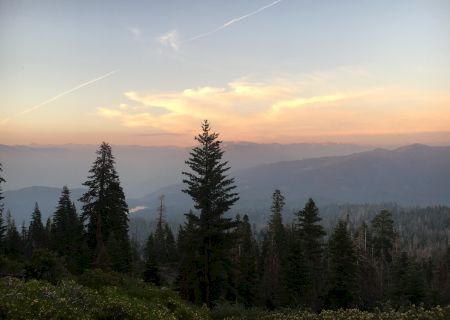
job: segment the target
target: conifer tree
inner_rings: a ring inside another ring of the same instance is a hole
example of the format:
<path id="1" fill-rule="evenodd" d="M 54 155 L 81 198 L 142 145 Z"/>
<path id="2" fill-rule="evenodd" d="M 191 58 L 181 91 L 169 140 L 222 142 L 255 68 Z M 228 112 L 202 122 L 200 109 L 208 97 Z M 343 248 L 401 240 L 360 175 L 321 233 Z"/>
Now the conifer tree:
<path id="1" fill-rule="evenodd" d="M 328 244 L 330 267 L 327 301 L 326 306 L 332 309 L 348 308 L 354 305 L 356 287 L 356 274 L 357 270 L 356 261 L 356 255 L 353 246 L 353 242 L 350 233 L 347 229 L 347 223 L 341 220 L 340 220 L 334 230 Z"/>
<path id="2" fill-rule="evenodd" d="M 161 279 L 159 273 L 159 267 L 156 255 L 154 236 L 153 234 L 150 234 L 147 240 L 145 250 L 146 261 L 145 262 L 145 268 L 143 276 L 144 281 L 152 283 L 158 286 L 161 284 Z"/>
<path id="3" fill-rule="evenodd" d="M 264 251 L 263 280 L 262 282 L 265 305 L 270 308 L 280 305 L 283 296 L 285 287 L 284 284 L 284 272 L 283 268 L 285 264 L 286 252 L 286 245 L 287 245 L 285 229 L 282 220 L 282 213 L 285 202 L 280 190 L 275 190 L 272 196 L 271 216 L 268 225 L 267 234 L 265 238 Z"/>
<path id="4" fill-rule="evenodd" d="M 199 250 L 201 238 L 198 235 L 199 218 L 190 210 L 186 215 L 186 220 L 183 226 L 180 226 L 177 238 L 177 245 L 179 260 L 177 284 L 181 297 L 194 303 L 198 304 L 202 303 L 202 296 L 200 284 L 203 277 L 201 269 L 200 270 L 201 264 Z"/>
<path id="5" fill-rule="evenodd" d="M 116 271 L 123 272 L 128 271 L 130 267 L 131 257 L 130 244 L 128 236 L 128 208 L 118 175 L 115 168 L 115 162 L 110 145 L 104 142 L 100 146 L 97 152 L 97 158 L 92 165 L 88 179 L 83 185 L 87 187 L 88 191 L 79 200 L 84 204 L 82 210 L 82 219 L 87 225 L 87 239 L 88 247 L 90 248 L 94 266 L 104 269 L 112 269 Z"/>
<path id="6" fill-rule="evenodd" d="M 241 302 L 245 307 L 250 307 L 256 303 L 257 294 L 257 257 L 258 259 L 257 245 L 252 232 L 248 216 L 244 214 L 242 222 L 239 217 L 237 218 L 238 224 L 236 231 L 236 240 L 237 244 L 236 253 L 236 258 L 237 262 L 235 276 L 235 282 L 237 293 L 237 301 Z"/>
<path id="7" fill-rule="evenodd" d="M 371 222 L 373 237 L 373 253 L 377 274 L 379 296 L 385 296 L 389 287 L 390 271 L 393 258 L 393 252 L 395 237 L 394 223 L 390 212 L 386 210 L 381 210 L 374 218 Z"/>
<path id="8" fill-rule="evenodd" d="M 168 261 L 168 255 L 166 243 L 166 239 L 165 226 L 166 224 L 164 218 L 165 207 L 164 202 L 164 195 L 159 196 L 160 203 L 158 209 L 158 216 L 156 228 L 154 236 L 154 247 L 156 259 L 160 264 L 166 264 Z"/>
<path id="9" fill-rule="evenodd" d="M 4 241 L 4 254 L 9 258 L 15 260 L 21 260 L 23 256 L 23 250 L 24 244 L 18 231 L 14 221 L 11 216 L 11 214 L 8 210 L 6 217 L 6 231 Z"/>
<path id="10" fill-rule="evenodd" d="M 226 161 L 222 161 L 223 151 L 217 133 L 211 133 L 209 123 L 205 120 L 202 125 L 202 132 L 194 138 L 199 144 L 190 153 L 189 159 L 185 162 L 190 168 L 190 172 L 183 172 L 184 177 L 183 182 L 187 187 L 182 191 L 186 193 L 193 199 L 195 209 L 199 210 L 198 219 L 191 220 L 195 225 L 196 237 L 199 238 L 197 250 L 199 257 L 198 265 L 201 271 L 200 288 L 202 302 L 212 307 L 214 301 L 226 293 L 229 280 L 229 251 L 232 243 L 229 231 L 236 225 L 232 220 L 223 216 L 238 199 L 238 194 L 234 192 L 235 187 L 233 178 L 228 178 L 226 174 L 229 169 Z"/>
<path id="11" fill-rule="evenodd" d="M 310 197 L 303 210 L 300 210 L 297 214 L 297 223 L 296 227 L 299 233 L 302 253 L 303 251 L 305 279 L 308 280 L 305 286 L 303 295 L 305 304 L 316 310 L 320 307 L 319 297 L 321 293 L 320 291 L 323 286 L 324 281 L 323 276 L 322 259 L 323 261 L 323 237 L 325 236 L 325 232 L 323 228 L 319 223 L 321 219 L 319 215 L 319 211 L 314 202 Z"/>
<path id="12" fill-rule="evenodd" d="M 178 261 L 178 254 L 176 244 L 176 242 L 172 231 L 168 224 L 166 222 L 165 227 L 165 242 L 168 260 L 169 263 L 174 263 Z"/>
<path id="13" fill-rule="evenodd" d="M 34 210 L 32 214 L 28 232 L 28 238 L 30 249 L 30 254 L 39 249 L 45 248 L 47 241 L 47 236 L 45 228 L 42 222 L 42 216 L 37 202 L 36 201 Z"/>
<path id="14" fill-rule="evenodd" d="M 69 270 L 73 272 L 81 271 L 83 250 L 83 231 L 81 223 L 76 211 L 76 208 L 70 197 L 70 192 L 66 185 L 64 186 L 60 196 L 57 208 L 53 216 L 50 237 L 51 249 L 61 256 L 65 256 L 68 263 Z"/>
<path id="15" fill-rule="evenodd" d="M 7 181 L 3 178 L 2 174 L 3 168 L 2 170 L 2 165 L 0 162 L 0 253 L 2 252 L 3 248 L 3 241 L 5 236 L 6 228 L 5 220 L 3 215 L 4 205 L 2 200 L 4 199 L 2 192 L 2 188 L 1 184 Z"/>

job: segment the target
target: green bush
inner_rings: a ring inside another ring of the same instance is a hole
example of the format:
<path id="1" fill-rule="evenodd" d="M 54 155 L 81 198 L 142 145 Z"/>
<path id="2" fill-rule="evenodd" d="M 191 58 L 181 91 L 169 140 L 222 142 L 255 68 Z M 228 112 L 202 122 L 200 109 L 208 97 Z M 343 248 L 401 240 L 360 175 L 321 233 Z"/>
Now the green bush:
<path id="1" fill-rule="evenodd" d="M 254 313 L 254 310 L 251 314 L 244 312 L 240 315 L 234 315 L 223 319 L 232 320 L 254 319 L 263 320 L 446 320 L 450 319 L 450 306 L 442 307 L 438 306 L 429 310 L 426 310 L 421 307 L 414 307 L 414 306 L 406 311 L 392 311 L 373 313 L 362 311 L 356 309 L 340 310 L 327 310 L 323 311 L 319 314 L 303 311 L 287 310 L 280 312 L 266 312 L 262 311 L 258 314 Z"/>
<path id="2" fill-rule="evenodd" d="M 94 289 L 99 289 L 106 286 L 121 286 L 123 283 L 123 277 L 119 273 L 113 272 L 106 272 L 99 269 L 86 269 L 83 274 L 78 277 L 78 282 L 84 286 Z"/>
<path id="3" fill-rule="evenodd" d="M 30 279 L 45 280 L 55 284 L 63 278 L 68 275 L 68 270 L 64 267 L 63 260 L 59 257 L 53 252 L 46 249 L 41 249 L 35 251 L 30 262 L 26 264 L 25 269 L 25 275 L 26 279 Z"/>
<path id="4" fill-rule="evenodd" d="M 44 281 L 31 280 L 27 282 L 11 278 L 3 278 L 0 282 L 0 319 L 111 319 L 174 319 L 181 319 L 185 320 L 196 319 L 210 319 L 207 310 L 201 309 L 188 305 L 183 302 L 171 292 L 165 293 L 159 289 L 144 285 L 136 289 L 129 288 L 137 284 L 129 283 L 124 287 L 103 287 L 98 290 L 87 288 L 72 281 L 62 281 L 56 286 Z"/>

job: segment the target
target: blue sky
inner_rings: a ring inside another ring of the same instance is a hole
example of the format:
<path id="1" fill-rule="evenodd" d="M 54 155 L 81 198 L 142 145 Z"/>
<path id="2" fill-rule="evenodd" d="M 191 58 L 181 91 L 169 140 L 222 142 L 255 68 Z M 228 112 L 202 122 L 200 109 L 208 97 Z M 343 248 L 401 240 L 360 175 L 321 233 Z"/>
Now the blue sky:
<path id="1" fill-rule="evenodd" d="M 92 139 L 104 139 L 118 143 L 157 144 L 187 144 L 202 118 L 209 118 L 216 122 L 218 130 L 234 140 L 293 142 L 306 140 L 354 135 L 443 131 L 450 120 L 450 1 L 302 1 L 298 0 L 264 1 L 19 1 L 0 0 L 0 121 L 1 143 L 55 143 L 66 142 L 83 143 Z M 115 70 L 114 74 L 62 96 L 29 112 L 23 112 L 64 92 Z M 228 22 L 233 22 L 216 32 L 192 41 L 184 41 L 215 30 Z M 260 129 L 272 124 L 278 134 L 269 135 Z M 312 119 L 310 126 L 297 124 L 306 117 Z M 142 136 L 149 133 L 158 135 L 158 140 Z M 393 120 L 381 126 L 376 126 L 390 116 Z M 231 21 L 249 15 L 238 21 Z"/>

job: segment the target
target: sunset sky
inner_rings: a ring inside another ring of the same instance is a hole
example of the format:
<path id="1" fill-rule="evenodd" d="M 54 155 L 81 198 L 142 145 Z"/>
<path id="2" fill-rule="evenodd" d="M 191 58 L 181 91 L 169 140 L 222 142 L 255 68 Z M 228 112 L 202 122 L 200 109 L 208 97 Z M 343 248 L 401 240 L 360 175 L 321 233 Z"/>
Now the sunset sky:
<path id="1" fill-rule="evenodd" d="M 296 142 L 321 142 L 388 143 L 400 135 L 430 143 L 450 144 L 450 0 L 363 1 L 260 0 L 128 1 L 44 1 L 0 0 L 0 144 L 24 144 L 97 143 L 103 140 L 116 144 L 161 145 L 190 145 L 203 119 L 208 119 L 224 140 L 291 143 Z"/>

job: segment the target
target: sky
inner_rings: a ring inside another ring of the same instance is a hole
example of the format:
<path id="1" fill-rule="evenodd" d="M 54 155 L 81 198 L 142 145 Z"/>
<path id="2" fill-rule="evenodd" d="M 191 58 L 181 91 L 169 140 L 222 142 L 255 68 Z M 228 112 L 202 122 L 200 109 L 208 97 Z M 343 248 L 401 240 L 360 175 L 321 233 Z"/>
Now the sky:
<path id="1" fill-rule="evenodd" d="M 0 0 L 0 144 L 7 144 L 97 144 L 102 141 L 118 144 L 191 146 L 202 121 L 207 118 L 223 140 L 285 143 L 308 142 L 345 142 L 381 144 L 423 142 L 433 144 L 450 144 L 450 2 L 446 0 L 327 1 L 296 0 L 86 1 L 45 1 Z"/>

